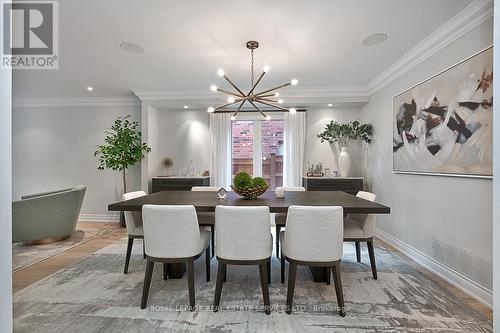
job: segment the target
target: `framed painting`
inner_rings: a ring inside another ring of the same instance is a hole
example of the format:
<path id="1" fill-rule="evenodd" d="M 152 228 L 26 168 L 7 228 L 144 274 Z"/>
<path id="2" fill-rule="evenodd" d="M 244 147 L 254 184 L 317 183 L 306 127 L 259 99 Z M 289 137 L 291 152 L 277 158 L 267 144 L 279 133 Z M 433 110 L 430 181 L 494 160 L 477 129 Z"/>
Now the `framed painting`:
<path id="1" fill-rule="evenodd" d="M 493 157 L 493 47 L 489 47 L 393 97 L 393 171 L 397 173 L 407 173 L 487 178 L 492 178 Z"/>

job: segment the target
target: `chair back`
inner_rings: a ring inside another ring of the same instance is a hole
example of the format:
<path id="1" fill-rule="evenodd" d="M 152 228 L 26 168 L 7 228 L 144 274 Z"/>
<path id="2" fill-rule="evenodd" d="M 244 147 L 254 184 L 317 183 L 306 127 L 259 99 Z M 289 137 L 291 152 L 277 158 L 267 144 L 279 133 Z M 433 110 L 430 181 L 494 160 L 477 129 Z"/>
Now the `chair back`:
<path id="1" fill-rule="evenodd" d="M 299 186 L 284 186 L 280 187 L 276 187 L 276 191 L 280 191 L 291 192 L 298 192 L 305 191 L 307 190 L 303 187 Z"/>
<path id="2" fill-rule="evenodd" d="M 270 257 L 272 252 L 272 239 L 269 221 L 270 217 L 269 207 L 263 206 L 250 206 L 246 207 L 230 206 L 220 206 L 216 206 L 215 216 L 216 255 L 220 258 L 232 260 L 262 260 Z"/>
<path id="3" fill-rule="evenodd" d="M 343 208 L 339 206 L 294 206 L 289 206 L 284 239 L 283 252 L 288 258 L 302 261 L 325 262 L 335 261 L 341 258 L 343 250 Z"/>
<path id="4" fill-rule="evenodd" d="M 142 212 L 144 227 L 144 233 L 145 251 L 146 255 L 157 258 L 185 258 L 197 255 L 203 250 L 201 244 L 200 233 L 196 213 L 194 206 L 190 205 L 143 205 Z"/>
<path id="5" fill-rule="evenodd" d="M 191 191 L 212 192 L 216 192 L 219 191 L 220 187 L 212 186 L 193 186 L 191 189 Z"/>
<path id="6" fill-rule="evenodd" d="M 142 236 L 143 232 L 140 228 L 143 224 L 142 219 L 142 213 L 134 211 L 124 211 L 124 217 L 128 235 L 138 236 Z M 133 191 L 135 192 L 130 192 L 122 194 L 122 200 L 129 200 L 147 195 L 144 191 Z"/>
<path id="7" fill-rule="evenodd" d="M 349 214 L 347 219 L 355 220 L 359 222 L 363 226 L 364 234 L 368 237 L 373 237 L 375 233 L 375 229 L 376 215 L 374 214 Z M 363 199 L 370 201 L 375 201 L 376 195 L 372 193 L 363 191 L 359 191 L 356 196 Z"/>

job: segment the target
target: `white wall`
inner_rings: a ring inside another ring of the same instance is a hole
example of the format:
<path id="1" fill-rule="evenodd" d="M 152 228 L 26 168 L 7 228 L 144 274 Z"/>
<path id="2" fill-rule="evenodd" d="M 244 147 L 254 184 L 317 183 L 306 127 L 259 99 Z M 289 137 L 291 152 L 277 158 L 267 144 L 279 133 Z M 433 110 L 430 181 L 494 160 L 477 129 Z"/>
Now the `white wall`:
<path id="1" fill-rule="evenodd" d="M 161 166 L 161 159 L 168 157 L 173 159 L 174 165 L 170 170 L 171 174 L 176 172 L 176 165 L 179 161 L 183 174 L 192 160 L 195 172 L 200 172 L 205 170 L 209 170 L 210 143 L 209 138 L 209 114 L 204 110 L 193 110 L 185 109 L 175 110 L 171 109 L 167 110 L 162 109 L 158 110 L 150 106 L 147 108 L 143 108 L 143 112 L 148 112 L 147 119 L 149 125 L 148 132 L 148 144 L 152 146 L 152 151 L 148 157 L 148 180 L 155 176 L 161 176 L 165 175 L 165 171 Z"/>
<path id="2" fill-rule="evenodd" d="M 494 181 L 493 185 L 494 189 L 493 200 L 494 204 L 493 209 L 493 255 L 494 271 L 493 273 L 494 309 L 493 313 L 494 317 L 494 332 L 500 332 L 500 177 L 500 130 L 500 118 L 498 109 L 496 109 L 494 115 L 494 143 Z M 500 8 L 497 1 L 497 6 L 494 7 L 494 45 L 497 45 L 494 49 L 494 73 L 500 73 L 500 51 L 498 47 L 500 46 Z M 494 84 L 494 101 L 500 101 L 500 84 Z"/>
<path id="3" fill-rule="evenodd" d="M 13 199 L 16 200 L 25 194 L 71 187 L 78 184 L 83 184 L 88 186 L 81 213 L 86 214 L 93 214 L 85 218 L 102 218 L 108 214 L 107 205 L 117 201 L 121 198 L 122 185 L 121 174 L 110 170 L 101 171 L 97 170 L 97 160 L 93 155 L 97 145 L 103 142 L 105 128 L 110 127 L 117 116 L 129 114 L 135 119 L 139 119 L 140 110 L 139 106 L 97 106 L 93 107 L 43 107 L 13 108 Z M 131 168 L 128 173 L 128 186 L 131 190 L 139 188 L 140 174 L 139 164 Z"/>
<path id="4" fill-rule="evenodd" d="M 12 332 L 12 254 L 11 207 L 11 193 L 12 185 L 11 178 L 12 154 L 11 135 L 11 71 L 6 69 L 0 69 L 0 160 L 2 164 L 0 168 L 0 269 L 0 332 Z"/>
<path id="5" fill-rule="evenodd" d="M 332 170 L 338 170 L 338 160 L 339 148 L 335 145 L 331 145 L 326 142 L 322 143 L 316 135 L 324 131 L 326 124 L 333 120 L 343 123 L 350 122 L 356 120 L 360 120 L 361 112 L 360 108 L 318 107 L 313 107 L 308 109 L 306 122 L 306 150 L 305 159 L 306 167 L 308 160 L 312 165 L 321 162 L 324 168 L 328 167 Z M 352 161 L 351 164 L 350 176 L 363 176 L 363 146 L 360 142 L 352 141 L 349 147 L 349 152 Z"/>
<path id="6" fill-rule="evenodd" d="M 362 110 L 363 121 L 374 123 L 374 141 L 372 145 L 371 174 L 373 191 L 377 194 L 377 201 L 391 206 L 391 215 L 378 217 L 378 227 L 388 235 L 414 248 L 419 255 L 427 256 L 431 263 L 440 263 L 467 277 L 475 290 L 491 302 L 492 276 L 492 181 L 483 179 L 396 174 L 392 173 L 392 97 L 415 84 L 491 45 L 492 41 L 492 21 L 489 20 L 453 43 L 373 95 L 369 103 Z"/>

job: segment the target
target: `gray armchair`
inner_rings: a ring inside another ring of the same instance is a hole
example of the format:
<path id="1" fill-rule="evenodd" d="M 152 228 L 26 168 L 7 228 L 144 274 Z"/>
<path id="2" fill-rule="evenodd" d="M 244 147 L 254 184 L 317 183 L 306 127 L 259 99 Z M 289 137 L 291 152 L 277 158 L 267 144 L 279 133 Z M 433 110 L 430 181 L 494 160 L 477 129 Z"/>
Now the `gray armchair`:
<path id="1" fill-rule="evenodd" d="M 74 232 L 86 190 L 86 186 L 79 185 L 74 188 L 23 196 L 21 200 L 13 202 L 12 223 L 12 242 L 39 243 L 50 240 L 54 241 L 61 240 L 70 236 Z"/>

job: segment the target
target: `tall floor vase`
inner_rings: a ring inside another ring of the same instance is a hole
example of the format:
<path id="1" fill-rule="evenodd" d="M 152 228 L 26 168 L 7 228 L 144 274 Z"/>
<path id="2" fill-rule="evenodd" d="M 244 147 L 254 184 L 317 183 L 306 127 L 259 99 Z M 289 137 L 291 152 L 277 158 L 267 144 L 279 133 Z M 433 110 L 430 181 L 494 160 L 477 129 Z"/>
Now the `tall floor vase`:
<path id="1" fill-rule="evenodd" d="M 338 160 L 338 164 L 340 175 L 343 177 L 348 177 L 351 164 L 351 159 L 347 150 L 347 147 L 342 147 L 341 152 L 339 155 Z"/>

